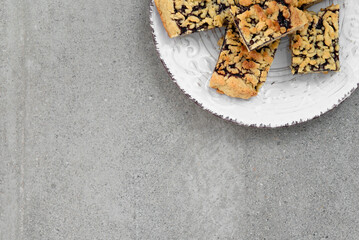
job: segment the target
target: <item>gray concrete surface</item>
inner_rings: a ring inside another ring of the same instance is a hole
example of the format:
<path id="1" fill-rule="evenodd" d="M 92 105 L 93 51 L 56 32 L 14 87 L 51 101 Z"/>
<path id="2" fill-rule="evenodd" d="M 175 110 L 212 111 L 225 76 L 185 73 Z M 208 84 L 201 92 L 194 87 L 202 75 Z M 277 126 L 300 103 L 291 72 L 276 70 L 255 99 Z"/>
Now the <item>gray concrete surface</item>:
<path id="1" fill-rule="evenodd" d="M 170 79 L 157 57 L 151 37 L 148 15 L 149 0 L 76 0 L 37 0 L 0 0 L 0 74 L 0 239 L 241 239 L 245 240 L 258 239 L 304 239 L 359 239 L 359 125 L 359 91 L 355 93 L 338 108 L 311 122 L 284 129 L 257 129 L 238 126 L 213 116 L 185 97 Z"/>

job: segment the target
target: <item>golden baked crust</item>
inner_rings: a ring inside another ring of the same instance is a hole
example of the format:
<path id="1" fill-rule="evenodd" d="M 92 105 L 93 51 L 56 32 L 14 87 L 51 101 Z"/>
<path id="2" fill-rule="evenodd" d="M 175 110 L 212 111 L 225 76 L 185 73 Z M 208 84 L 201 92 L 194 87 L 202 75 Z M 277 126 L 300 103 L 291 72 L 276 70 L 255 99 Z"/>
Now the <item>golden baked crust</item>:
<path id="1" fill-rule="evenodd" d="M 295 31 L 304 26 L 307 22 L 304 12 L 293 6 L 297 4 L 297 2 L 293 0 L 278 0 L 264 1 L 258 4 L 258 0 L 240 0 L 239 2 L 245 1 L 245 5 L 239 5 L 237 4 L 231 7 L 231 13 L 233 16 L 234 21 L 237 26 L 247 48 L 250 51 L 268 44 L 282 37 Z M 254 3 L 254 5 L 250 5 L 250 3 Z"/>
<path id="2" fill-rule="evenodd" d="M 309 8 L 310 7 L 317 3 L 321 2 L 322 1 L 324 0 L 298 0 L 298 6 L 296 7 L 299 7 L 303 9 Z"/>
<path id="3" fill-rule="evenodd" d="M 279 44 L 280 40 L 278 40 L 260 49 L 249 52 L 243 43 L 237 29 L 231 24 L 227 29 L 220 55 L 214 72 L 211 78 L 209 86 L 215 89 L 220 93 L 233 97 L 245 99 L 256 96 L 261 86 L 266 80 L 268 72 L 273 61 L 274 56 Z"/>
<path id="4" fill-rule="evenodd" d="M 171 38 L 179 35 L 181 31 L 180 30 L 176 22 L 172 17 L 175 11 L 174 10 L 174 5 L 172 0 L 155 0 L 155 4 L 160 15 L 163 24 L 168 34 Z"/>
<path id="5" fill-rule="evenodd" d="M 247 84 L 242 80 L 234 76 L 226 77 L 217 73 L 218 72 L 214 72 L 211 78 L 210 85 L 211 88 L 217 89 L 217 93 L 224 94 L 228 96 L 237 98 L 248 99 L 252 97 L 257 95 L 257 89 L 254 88 L 251 84 Z"/>
<path id="6" fill-rule="evenodd" d="M 340 71 L 339 54 L 339 13 L 340 5 L 333 5 L 325 9 L 323 9 L 318 13 L 306 11 L 306 15 L 309 21 L 304 28 L 296 32 L 291 38 L 292 64 L 291 66 L 293 74 L 298 74 L 318 72 L 326 73 L 329 71 Z"/>

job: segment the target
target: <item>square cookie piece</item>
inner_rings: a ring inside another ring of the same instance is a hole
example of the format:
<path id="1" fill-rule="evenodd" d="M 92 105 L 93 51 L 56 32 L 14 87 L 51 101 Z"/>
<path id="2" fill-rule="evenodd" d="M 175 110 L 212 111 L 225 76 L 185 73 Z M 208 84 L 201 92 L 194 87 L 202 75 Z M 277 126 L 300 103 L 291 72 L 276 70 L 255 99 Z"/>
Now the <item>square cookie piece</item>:
<path id="1" fill-rule="evenodd" d="M 245 45 L 249 51 L 262 47 L 303 27 L 308 22 L 304 12 L 293 6 L 298 2 L 291 0 L 272 0 L 268 1 L 250 0 L 239 0 L 239 3 L 232 6 L 231 11 L 235 23 L 243 39 Z"/>
<path id="2" fill-rule="evenodd" d="M 181 35 L 193 33 L 198 31 L 207 30 L 226 25 L 227 20 L 230 16 L 229 9 L 234 0 L 155 0 L 155 4 L 161 17 L 164 26 L 168 34 L 171 38 Z"/>
<path id="3" fill-rule="evenodd" d="M 273 61 L 274 56 L 279 44 L 280 40 L 277 40 L 265 47 L 249 52 L 243 43 L 237 28 L 233 25 L 229 25 L 227 29 L 220 55 L 213 74 L 210 81 L 210 87 L 216 89 L 219 93 L 227 95 L 231 97 L 247 99 L 257 95 L 260 88 L 266 80 L 268 72 Z"/>
<path id="4" fill-rule="evenodd" d="M 317 73 L 318 72 L 326 73 L 329 71 L 340 71 L 339 54 L 340 47 L 339 44 L 339 13 L 340 5 L 333 5 L 324 9 L 323 9 L 317 14 L 313 12 L 306 12 L 309 23 L 302 29 L 293 34 L 291 41 L 292 61 L 291 69 L 293 74 Z"/>

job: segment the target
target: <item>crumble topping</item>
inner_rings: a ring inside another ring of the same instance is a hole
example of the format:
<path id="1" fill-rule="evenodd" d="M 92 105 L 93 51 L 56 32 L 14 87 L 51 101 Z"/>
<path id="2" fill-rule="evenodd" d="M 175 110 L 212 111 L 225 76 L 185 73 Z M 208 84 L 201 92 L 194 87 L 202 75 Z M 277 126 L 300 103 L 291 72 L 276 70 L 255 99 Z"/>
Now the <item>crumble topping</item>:
<path id="1" fill-rule="evenodd" d="M 266 45 L 288 34 L 297 30 L 306 24 L 307 20 L 304 12 L 292 6 L 298 4 L 298 2 L 291 0 L 273 0 L 269 1 L 253 0 L 238 0 L 243 5 L 235 5 L 231 7 L 231 13 L 247 48 L 251 51 L 252 50 Z"/>
<path id="2" fill-rule="evenodd" d="M 181 31 L 180 35 L 181 34 L 187 34 L 198 31 L 202 30 L 209 29 L 216 27 L 221 27 L 225 22 L 228 15 L 227 12 L 228 8 L 234 1 L 223 0 L 213 1 L 215 0 L 195 1 L 184 1 L 174 0 L 174 13 L 173 18 L 177 23 Z"/>
<path id="3" fill-rule="evenodd" d="M 257 4 L 263 6 L 266 0 L 155 0 L 155 3 L 160 14 L 164 25 L 170 37 L 176 37 L 176 36 L 188 34 L 199 31 L 212 29 L 216 27 L 221 27 L 226 25 L 232 18 L 230 11 L 231 6 L 235 5 L 238 9 L 238 11 L 242 13 L 250 9 L 251 6 Z M 286 6 L 291 5 L 295 7 L 306 7 L 323 0 L 277 0 L 282 4 Z"/>
<path id="4" fill-rule="evenodd" d="M 296 7 L 299 7 L 303 9 L 309 8 L 309 7 L 314 5 L 315 4 L 320 2 L 324 0 L 298 0 L 298 6 Z"/>
<path id="5" fill-rule="evenodd" d="M 275 41 L 269 45 L 253 51 L 249 52 L 246 47 L 242 42 L 241 38 L 238 31 L 234 25 L 230 25 L 227 29 L 220 55 L 210 82 L 210 87 L 217 89 L 221 93 L 225 94 L 232 97 L 237 97 L 247 99 L 253 96 L 257 95 L 259 89 L 266 80 L 268 72 L 273 61 L 275 53 L 278 47 L 280 40 Z"/>
<path id="6" fill-rule="evenodd" d="M 313 12 L 306 12 L 309 23 L 302 29 L 293 34 L 291 41 L 292 59 L 292 73 L 295 74 L 302 73 L 319 72 L 338 71 L 340 70 L 339 57 L 339 5 L 334 5 L 322 10 L 317 14 Z"/>
<path id="7" fill-rule="evenodd" d="M 225 25 L 230 17 L 229 10 L 230 6 L 233 5 L 235 0 L 155 0 L 156 5 L 160 13 L 163 22 L 170 37 L 175 37 L 181 35 L 193 33 L 199 31 L 212 29 L 216 27 L 221 27 Z"/>

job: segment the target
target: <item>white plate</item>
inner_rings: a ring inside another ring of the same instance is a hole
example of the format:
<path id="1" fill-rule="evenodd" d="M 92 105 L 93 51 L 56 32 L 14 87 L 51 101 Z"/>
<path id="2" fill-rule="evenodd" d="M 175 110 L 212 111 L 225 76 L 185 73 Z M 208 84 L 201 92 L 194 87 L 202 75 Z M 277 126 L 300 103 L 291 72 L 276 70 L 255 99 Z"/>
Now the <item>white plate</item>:
<path id="1" fill-rule="evenodd" d="M 209 81 L 219 55 L 219 49 L 217 42 L 224 33 L 224 29 L 217 29 L 210 31 L 196 33 L 171 39 L 167 35 L 153 1 L 150 7 L 150 17 L 156 48 L 163 63 L 172 78 L 184 92 L 187 95 L 205 109 L 216 115 L 243 125 L 261 127 L 276 127 L 292 125 L 310 120 L 334 108 L 348 97 L 357 87 L 359 83 L 359 7 L 358 0 L 326 0 L 310 9 L 316 11 L 333 3 L 340 3 L 341 7 L 340 14 L 340 50 L 341 72 L 326 74 L 311 74 L 299 76 L 293 76 L 290 72 L 290 53 L 288 49 L 288 38 L 282 39 L 267 80 L 257 96 L 249 100 L 236 99 L 219 94 L 208 86 Z"/>

